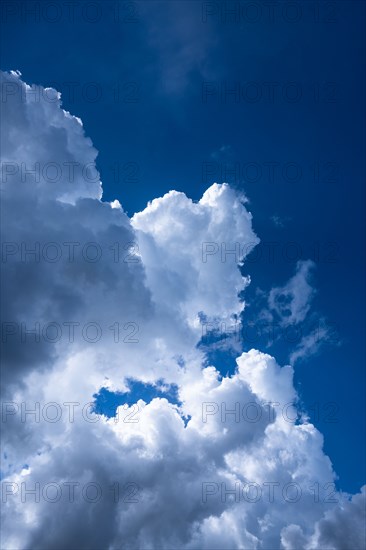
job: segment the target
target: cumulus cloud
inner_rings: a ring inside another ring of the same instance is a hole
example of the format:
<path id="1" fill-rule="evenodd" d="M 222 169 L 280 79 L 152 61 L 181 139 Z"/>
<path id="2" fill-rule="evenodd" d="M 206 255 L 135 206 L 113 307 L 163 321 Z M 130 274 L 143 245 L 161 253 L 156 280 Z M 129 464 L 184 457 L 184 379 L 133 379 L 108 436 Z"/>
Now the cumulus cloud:
<path id="1" fill-rule="evenodd" d="M 330 459 L 323 453 L 323 437 L 299 409 L 291 365 L 281 367 L 272 356 L 255 349 L 238 355 L 235 374 L 223 377 L 217 365 L 206 366 L 206 353 L 199 347 L 202 319 L 225 320 L 238 317 L 246 306 L 239 297 L 251 280 L 237 268 L 246 269 L 245 257 L 258 241 L 243 199 L 227 185 L 212 185 L 197 204 L 175 190 L 155 200 L 130 220 L 118 202 L 103 203 L 95 150 L 78 119 L 62 109 L 61 97 L 55 90 L 26 85 L 16 72 L 1 77 L 3 131 L 8 138 L 2 156 L 3 293 L 2 307 L 4 358 L 2 489 L 2 548 L 72 549 L 235 548 L 361 548 L 363 494 L 353 496 L 338 494 L 333 485 L 336 478 Z M 115 418 L 96 414 L 90 402 L 101 387 L 124 392 L 128 378 L 154 383 L 160 380 L 177 385 L 179 399 L 177 404 L 162 397 L 119 406 Z M 301 322 L 312 294 L 308 280 L 312 266 L 302 263 L 289 286 L 272 292 L 271 305 L 283 318 Z M 238 242 L 245 245 L 231 261 L 226 261 L 229 247 Z M 287 301 L 286 311 L 278 298 L 282 293 Z"/>
<path id="2" fill-rule="evenodd" d="M 283 529 L 281 536 L 281 540 L 284 550 L 291 550 L 294 548 L 302 548 L 305 550 L 314 550 L 320 548 L 325 548 L 335 550 L 340 550 L 346 548 L 351 548 L 357 550 L 362 550 L 365 546 L 366 533 L 364 529 L 358 527 L 364 523 L 365 515 L 365 487 L 363 487 L 360 493 L 350 497 L 345 496 L 342 498 L 341 505 L 325 512 L 324 517 L 315 523 L 314 533 L 307 537 L 304 534 L 300 526 L 292 524 Z"/>
<path id="3" fill-rule="evenodd" d="M 238 315 L 243 309 L 243 303 L 239 302 L 238 295 L 249 282 L 249 278 L 244 278 L 229 257 L 227 249 L 233 243 L 246 243 L 247 247 L 242 247 L 241 261 L 259 241 L 251 227 L 251 216 L 236 193 L 227 185 L 214 184 L 205 192 L 199 203 L 194 203 L 182 193 L 172 191 L 160 199 L 153 200 L 144 211 L 135 215 L 131 222 L 137 233 L 146 272 L 147 282 L 155 300 L 160 305 L 164 304 L 171 309 L 176 308 L 192 325 L 197 319 L 197 313 L 202 312 L 211 318 L 215 317 L 224 318 L 230 315 Z"/>

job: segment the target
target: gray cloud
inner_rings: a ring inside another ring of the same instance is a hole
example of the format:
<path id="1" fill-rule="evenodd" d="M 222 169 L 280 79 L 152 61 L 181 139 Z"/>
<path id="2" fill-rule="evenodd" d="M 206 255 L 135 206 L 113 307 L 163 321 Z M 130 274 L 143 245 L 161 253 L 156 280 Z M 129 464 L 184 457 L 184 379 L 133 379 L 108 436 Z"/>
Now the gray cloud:
<path id="1" fill-rule="evenodd" d="M 96 152 L 77 118 L 62 110 L 58 94 L 50 89 L 47 100 L 44 89 L 26 86 L 17 74 L 2 74 L 4 130 L 9 137 L 2 159 L 3 222 L 7 257 L 2 263 L 4 276 L 2 320 L 13 323 L 18 332 L 7 335 L 2 373 L 5 381 L 4 401 L 14 405 L 3 414 L 3 454 L 2 458 L 3 520 L 2 548 L 66 549 L 241 548 L 290 548 L 294 541 L 308 550 L 326 544 L 336 548 L 359 544 L 362 532 L 362 497 L 335 494 L 334 502 L 325 500 L 325 486 L 337 479 L 330 460 L 323 452 L 323 437 L 305 417 L 292 422 L 282 411 L 286 410 L 297 418 L 297 399 L 291 366 L 280 367 L 274 358 L 255 349 L 238 356 L 235 375 L 223 378 L 213 364 L 204 368 L 205 353 L 196 347 L 202 334 L 200 319 L 226 321 L 240 314 L 246 305 L 237 298 L 251 280 L 242 277 L 236 261 L 222 260 L 221 244 L 237 242 L 258 243 L 242 198 L 227 185 L 212 185 L 197 204 L 175 190 L 154 201 L 130 220 L 118 204 L 101 201 L 101 183 L 95 166 Z M 138 400 L 127 409 L 120 405 L 116 417 L 99 416 L 84 407 L 102 387 L 124 391 L 128 376 L 145 382 L 163 379 L 178 386 L 181 405 L 174 405 L 165 399 Z M 291 320 L 301 320 L 306 313 L 311 293 L 307 277 L 311 265 L 303 265 L 290 285 Z M 44 337 L 43 328 L 51 323 L 64 327 L 65 322 L 78 322 L 73 342 L 65 334 L 53 344 Z M 20 338 L 21 323 L 32 328 L 37 321 L 41 327 L 40 342 Z M 29 246 L 41 243 L 39 262 L 31 256 L 22 257 L 22 242 Z M 41 167 L 53 163 L 62 170 L 59 179 L 53 183 Z M 61 257 L 55 261 L 43 257 L 45 243 L 55 243 L 49 254 L 61 247 Z M 102 333 L 95 341 L 81 330 L 89 323 L 100 326 Z M 23 179 L 21 162 L 31 169 L 38 161 L 42 170 Z M 70 181 L 65 162 L 79 163 L 74 178 Z M 65 250 L 65 243 L 78 242 L 73 261 Z M 321 497 L 317 503 L 309 487 L 318 482 Z M 87 179 L 82 166 L 91 165 L 96 181 Z M 50 405 L 62 415 L 54 422 L 47 414 Z M 36 409 L 39 402 L 39 413 L 21 416 L 24 407 Z M 259 499 L 248 498 L 248 486 L 258 490 Z M 23 491 L 39 487 L 39 500 Z M 204 243 L 212 245 L 204 261 L 201 248 Z M 65 403 L 76 403 L 73 421 Z M 259 418 L 243 415 L 249 405 Z M 74 500 L 70 500 L 70 483 L 76 483 Z M 296 503 L 293 499 L 293 489 L 302 493 Z M 95 503 L 93 489 L 103 491 Z M 123 255 L 115 260 L 117 242 Z M 82 253 L 86 244 L 94 243 L 86 255 Z M 122 332 L 116 342 L 115 322 Z M 90 259 L 99 250 L 103 254 L 95 261 Z"/>

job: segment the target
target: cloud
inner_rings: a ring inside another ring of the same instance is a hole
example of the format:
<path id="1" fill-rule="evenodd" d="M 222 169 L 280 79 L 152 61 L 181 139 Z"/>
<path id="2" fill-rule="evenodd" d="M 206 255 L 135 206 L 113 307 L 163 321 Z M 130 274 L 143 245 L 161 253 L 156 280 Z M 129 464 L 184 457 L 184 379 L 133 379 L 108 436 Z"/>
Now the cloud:
<path id="1" fill-rule="evenodd" d="M 269 350 L 280 343 L 285 344 L 289 361 L 291 365 L 307 359 L 316 354 L 326 345 L 340 345 L 341 341 L 339 336 L 338 327 L 324 316 L 312 308 L 313 299 L 317 292 L 313 285 L 313 273 L 315 269 L 315 263 L 310 260 L 302 260 L 297 262 L 294 275 L 286 282 L 282 286 L 274 287 L 267 291 L 257 288 L 253 299 L 250 304 L 250 308 L 244 311 L 242 318 L 242 331 L 244 336 L 249 343 L 259 345 L 265 350 Z"/>
<path id="2" fill-rule="evenodd" d="M 316 324 L 317 326 L 307 334 L 302 336 L 298 344 L 291 353 L 289 359 L 291 364 L 295 364 L 295 362 L 303 360 L 317 353 L 324 344 L 340 345 L 340 341 L 337 327 L 327 322 L 325 318 L 320 318 Z"/>
<path id="3" fill-rule="evenodd" d="M 200 346 L 202 320 L 224 322 L 239 316 L 246 304 L 238 298 L 251 280 L 242 276 L 238 264 L 246 270 L 246 255 L 257 242 L 244 201 L 227 185 L 212 185 L 197 204 L 175 190 L 155 200 L 130 220 L 119 204 L 103 202 L 95 151 L 79 120 L 63 110 L 58 92 L 24 84 L 19 73 L 1 74 L 3 129 L 9 138 L 2 157 L 3 249 L 3 295 L 2 306 L 4 357 L 2 488 L 2 548 L 72 549 L 195 548 L 290 548 L 294 541 L 309 549 L 324 544 L 337 549 L 351 542 L 355 548 L 362 535 L 362 495 L 352 497 L 333 491 L 333 499 L 326 498 L 336 478 L 330 459 L 323 453 L 323 437 L 299 409 L 291 365 L 281 367 L 272 356 L 255 349 L 238 355 L 234 374 L 223 377 Z M 273 290 L 273 310 L 286 321 L 300 322 L 307 312 L 312 293 L 309 278 L 311 263 L 302 263 L 289 285 Z M 104 389 L 126 393 L 130 378 L 144 385 L 174 385 L 178 398 L 172 402 L 162 395 L 145 402 L 142 395 L 117 408 L 116 417 L 93 413 L 94 395 Z M 235 242 L 249 244 L 237 254 L 227 254 Z M 289 315 L 277 299 L 282 292 L 288 300 Z M 333 527 L 344 528 L 337 543 Z M 68 171 L 71 163 L 76 163 L 73 178 Z"/>
<path id="4" fill-rule="evenodd" d="M 203 312 L 209 317 L 218 317 L 223 319 L 234 314 L 238 315 L 243 309 L 243 304 L 238 301 L 238 295 L 249 282 L 249 278 L 244 278 L 240 273 L 229 252 L 230 245 L 237 242 L 251 244 L 242 248 L 240 259 L 244 260 L 252 247 L 259 242 L 251 227 L 251 216 L 236 193 L 226 184 L 220 185 L 214 184 L 205 192 L 199 203 L 194 203 L 183 194 L 172 190 L 162 198 L 153 200 L 144 211 L 135 215 L 132 220 L 132 224 L 136 231 L 144 262 L 148 285 L 156 302 L 170 309 L 176 309 L 179 315 L 183 314 L 190 324 L 195 324 L 198 312 Z"/>
<path id="5" fill-rule="evenodd" d="M 158 85 L 161 92 L 168 96 L 180 96 L 189 91 L 191 81 L 196 78 L 207 79 L 217 75 L 213 68 L 212 53 L 217 43 L 217 34 L 211 25 L 202 23 L 202 6 L 194 3 L 189 5 L 177 3 L 158 3 L 153 5 L 146 3 L 139 5 L 139 12 L 146 26 L 146 32 L 151 52 L 155 52 L 157 65 Z M 165 32 L 160 32 L 163 27 Z"/>
<path id="6" fill-rule="evenodd" d="M 210 155 L 212 159 L 218 162 L 224 162 L 231 159 L 233 156 L 233 151 L 231 145 L 222 145 L 221 147 L 214 151 Z"/>
<path id="7" fill-rule="evenodd" d="M 274 225 L 279 228 L 284 228 L 285 226 L 291 219 L 290 217 L 281 217 L 276 214 L 270 218 Z"/>
<path id="8" fill-rule="evenodd" d="M 364 523 L 365 509 L 365 495 L 366 487 L 364 486 L 360 493 L 348 498 L 345 496 L 342 500 L 341 505 L 325 513 L 323 518 L 315 524 L 314 533 L 309 537 L 305 537 L 300 525 L 290 525 L 282 530 L 281 540 L 284 550 L 290 550 L 297 548 L 307 550 L 314 550 L 318 548 L 325 548 L 333 550 L 341 550 L 345 548 L 351 548 L 357 550 L 362 550 L 365 546 L 365 530 L 358 527 Z"/>
<path id="9" fill-rule="evenodd" d="M 296 271 L 295 275 L 282 287 L 276 287 L 270 290 L 268 301 L 268 305 L 270 309 L 278 318 L 283 326 L 293 323 L 298 324 L 304 320 L 310 308 L 310 305 L 315 293 L 311 283 L 311 279 L 312 271 L 315 266 L 314 262 L 310 260 L 297 262 Z"/>

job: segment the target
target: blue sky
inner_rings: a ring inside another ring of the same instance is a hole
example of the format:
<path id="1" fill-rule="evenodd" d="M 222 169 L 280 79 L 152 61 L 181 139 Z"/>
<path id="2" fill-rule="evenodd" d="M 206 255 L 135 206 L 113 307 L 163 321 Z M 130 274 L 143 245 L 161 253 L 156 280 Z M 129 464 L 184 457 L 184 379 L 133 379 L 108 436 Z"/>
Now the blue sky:
<path id="1" fill-rule="evenodd" d="M 279 2 L 271 15 L 260 1 L 260 13 L 242 12 L 225 20 L 222 3 L 153 1 L 122 4 L 107 1 L 99 5 L 101 12 L 82 12 L 83 2 L 76 2 L 74 21 L 61 1 L 57 17 L 52 12 L 26 13 L 39 3 L 1 3 L 8 24 L 2 27 L 2 70 L 19 70 L 25 82 L 54 87 L 62 93 L 63 108 L 82 119 L 84 128 L 99 153 L 96 163 L 103 183 L 103 200 L 118 199 L 129 216 L 144 209 L 148 201 L 174 189 L 197 201 L 211 184 L 227 182 L 248 197 L 247 209 L 253 213 L 253 229 L 261 240 L 259 258 L 252 254 L 242 271 L 252 279 L 244 294 L 248 305 L 243 323 L 257 318 L 265 306 L 261 300 L 273 287 L 283 287 L 295 273 L 297 260 L 314 260 L 310 283 L 316 291 L 308 318 L 300 325 L 305 332 L 318 322 L 336 326 L 336 337 L 320 345 L 319 351 L 295 364 L 295 385 L 316 426 L 324 436 L 324 448 L 339 475 L 338 488 L 355 493 L 365 481 L 364 404 L 365 372 L 365 257 L 365 145 L 364 2 L 295 2 L 295 11 L 286 11 L 288 2 Z M 271 347 L 265 338 L 254 347 L 273 354 L 281 365 L 290 359 L 292 344 L 282 337 Z M 232 354 L 216 351 L 215 359 L 232 364 Z M 296 243 L 296 254 L 288 259 L 289 248 L 288 243 Z M 335 406 L 334 421 L 329 421 L 329 407 Z M 142 394 L 138 386 L 133 386 L 134 396 Z M 320 415 L 310 411 L 319 406 Z"/>

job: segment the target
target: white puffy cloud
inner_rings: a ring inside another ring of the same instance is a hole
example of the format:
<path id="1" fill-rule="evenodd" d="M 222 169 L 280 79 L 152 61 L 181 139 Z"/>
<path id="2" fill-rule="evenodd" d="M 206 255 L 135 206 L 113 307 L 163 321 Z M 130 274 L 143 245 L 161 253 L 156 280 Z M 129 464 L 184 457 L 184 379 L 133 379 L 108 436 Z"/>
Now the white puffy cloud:
<path id="1" fill-rule="evenodd" d="M 245 208 L 237 194 L 227 185 L 214 184 L 205 192 L 199 203 L 194 203 L 182 193 L 171 191 L 162 198 L 153 200 L 143 212 L 135 214 L 132 220 L 141 249 L 148 285 L 156 302 L 170 309 L 176 308 L 193 326 L 197 318 L 197 312 L 203 312 L 208 316 L 222 319 L 234 314 L 239 315 L 244 305 L 238 301 L 238 294 L 249 283 L 249 279 L 242 276 L 236 266 L 235 261 L 243 260 L 259 240 L 253 232 L 251 226 L 251 215 Z"/>
<path id="2" fill-rule="evenodd" d="M 212 185 L 197 204 L 175 190 L 152 202 L 130 220 L 118 202 L 106 203 L 101 200 L 101 181 L 88 178 L 81 168 L 88 164 L 97 176 L 96 153 L 79 120 L 62 110 L 58 92 L 24 84 L 18 74 L 2 74 L 3 128 L 8 138 L 2 160 L 2 189 L 4 242 L 2 307 L 4 355 L 3 368 L 4 391 L 2 460 L 3 520 L 2 548 L 68 549 L 199 548 L 305 548 L 361 548 L 363 493 L 352 498 L 333 491 L 334 473 L 330 459 L 324 454 L 322 436 L 298 408 L 292 366 L 279 366 L 273 357 L 254 349 L 237 357 L 237 370 L 232 376 L 222 377 L 215 364 L 204 368 L 205 353 L 196 347 L 201 338 L 200 319 L 228 320 L 239 315 L 245 304 L 237 298 L 249 282 L 236 266 L 258 241 L 243 201 L 228 185 Z M 125 391 L 127 377 L 154 382 L 161 379 L 178 386 L 180 404 L 158 397 L 147 403 L 141 398 L 127 408 L 120 406 L 115 417 L 98 416 L 85 406 L 102 386 Z M 292 321 L 301 320 L 308 307 L 297 292 L 308 289 L 309 264 L 300 267 L 290 288 Z M 42 167 L 61 167 L 60 181 L 52 182 Z M 80 163 L 72 180 L 65 169 L 65 162 Z M 41 325 L 37 337 L 22 334 L 22 324 L 28 329 Z M 24 247 L 34 247 L 40 243 L 40 254 L 26 256 Z M 24 167 L 33 168 L 39 162 L 39 170 L 24 178 Z M 20 420 L 25 407 L 38 411 Z M 39 490 L 39 502 L 25 490 Z M 72 258 L 65 243 L 76 243 Z M 50 343 L 58 327 L 62 328 L 61 337 Z M 62 254 L 55 262 L 51 259 L 60 247 Z M 103 331 L 93 342 L 96 327 Z M 116 258 L 116 242 L 122 255 Z M 45 253 L 44 244 L 54 243 Z M 235 256 L 225 254 L 234 247 Z M 116 322 L 120 331 L 116 340 Z"/>

